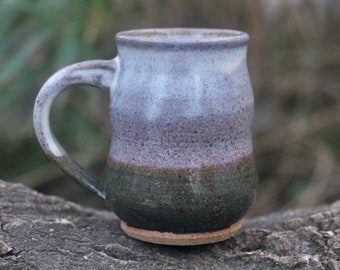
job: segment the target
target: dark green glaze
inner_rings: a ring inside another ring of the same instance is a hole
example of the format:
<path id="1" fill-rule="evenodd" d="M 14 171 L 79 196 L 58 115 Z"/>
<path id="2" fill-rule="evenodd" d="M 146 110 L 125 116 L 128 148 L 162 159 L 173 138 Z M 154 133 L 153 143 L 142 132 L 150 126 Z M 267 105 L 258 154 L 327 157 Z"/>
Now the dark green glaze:
<path id="1" fill-rule="evenodd" d="M 253 157 L 249 156 L 233 163 L 218 167 L 204 168 L 200 170 L 158 170 L 150 168 L 140 168 L 129 165 L 111 163 L 111 168 L 107 171 L 106 201 L 108 205 L 118 216 L 130 226 L 136 228 L 163 232 L 184 233 L 209 232 L 224 229 L 241 219 L 254 200 L 257 177 Z"/>

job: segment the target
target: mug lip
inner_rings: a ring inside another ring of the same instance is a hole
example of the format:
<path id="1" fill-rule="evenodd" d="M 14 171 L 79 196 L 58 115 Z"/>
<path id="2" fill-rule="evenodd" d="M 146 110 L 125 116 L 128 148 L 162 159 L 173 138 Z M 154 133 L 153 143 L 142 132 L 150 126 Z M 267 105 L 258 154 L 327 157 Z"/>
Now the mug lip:
<path id="1" fill-rule="evenodd" d="M 181 48 L 199 49 L 215 47 L 217 48 L 236 47 L 243 46 L 248 44 L 249 36 L 247 33 L 237 30 L 213 28 L 147 28 L 145 29 L 138 29 L 123 31 L 116 34 L 116 39 L 118 46 L 120 45 L 139 48 Z"/>

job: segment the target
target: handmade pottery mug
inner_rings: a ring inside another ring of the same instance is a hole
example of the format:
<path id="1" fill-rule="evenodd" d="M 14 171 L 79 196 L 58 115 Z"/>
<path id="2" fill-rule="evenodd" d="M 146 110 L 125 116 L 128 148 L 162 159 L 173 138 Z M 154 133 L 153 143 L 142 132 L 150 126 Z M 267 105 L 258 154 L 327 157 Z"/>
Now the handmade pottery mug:
<path id="1" fill-rule="evenodd" d="M 191 245 L 211 243 L 224 240 L 240 227 L 241 219 L 254 201 L 257 176 L 253 157 L 251 132 L 254 110 L 254 100 L 246 62 L 248 35 L 240 31 L 216 29 L 179 29 L 149 29 L 120 32 L 116 36 L 118 56 L 112 60 L 97 60 L 78 63 L 62 69 L 56 73 L 44 84 L 37 97 L 34 109 L 34 122 L 36 134 L 45 153 L 68 175 L 82 185 L 102 198 L 121 220 L 121 227 L 129 235 L 137 239 L 149 242 L 172 245 Z M 71 86 L 80 84 L 95 86 L 108 92 L 110 96 L 110 117 L 112 128 L 112 137 L 104 179 L 97 179 L 73 160 L 57 141 L 50 128 L 49 117 L 51 105 L 55 97 Z"/>

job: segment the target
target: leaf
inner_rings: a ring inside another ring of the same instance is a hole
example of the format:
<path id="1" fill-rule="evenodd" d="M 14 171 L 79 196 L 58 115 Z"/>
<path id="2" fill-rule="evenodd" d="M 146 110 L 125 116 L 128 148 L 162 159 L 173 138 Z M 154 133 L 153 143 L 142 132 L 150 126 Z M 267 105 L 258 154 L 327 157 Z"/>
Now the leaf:
<path id="1" fill-rule="evenodd" d="M 6 53 L 8 53 L 8 50 L 13 49 L 20 41 L 27 32 L 32 28 L 32 24 L 28 23 L 26 23 L 12 29 L 14 30 L 12 31 L 6 35 L 2 36 L 2 40 L 3 40 L 0 44 L 0 63 L 4 63 L 3 59 L 6 57 Z"/>
<path id="2" fill-rule="evenodd" d="M 21 69 L 26 68 L 28 60 L 36 50 L 38 50 L 41 45 L 49 39 L 53 33 L 52 28 L 46 27 L 38 32 L 30 39 L 26 40 L 18 50 L 15 54 L 11 55 L 13 57 L 5 64 L 4 68 L 0 74 L 0 81 L 2 85 L 7 83 L 16 77 L 18 73 Z"/>

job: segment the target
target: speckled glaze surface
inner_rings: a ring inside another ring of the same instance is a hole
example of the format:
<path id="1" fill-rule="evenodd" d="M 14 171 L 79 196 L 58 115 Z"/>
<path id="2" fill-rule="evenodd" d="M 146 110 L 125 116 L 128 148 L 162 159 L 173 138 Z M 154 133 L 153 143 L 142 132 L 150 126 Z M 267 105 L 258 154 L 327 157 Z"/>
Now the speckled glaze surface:
<path id="1" fill-rule="evenodd" d="M 69 175 L 104 199 L 109 207 L 121 218 L 124 230 L 131 236 L 144 241 L 165 244 L 185 245 L 210 243 L 223 240 L 239 227 L 239 221 L 254 201 L 257 178 L 253 156 L 251 132 L 254 110 L 253 95 L 246 63 L 248 35 L 239 31 L 212 29 L 146 29 L 122 32 L 117 34 L 118 57 L 110 61 L 86 62 L 66 68 L 63 74 L 55 74 L 44 86 L 37 97 L 34 116 L 36 132 L 40 142 L 46 153 Z M 50 130 L 48 119 L 50 106 L 54 98 L 68 86 L 75 84 L 91 84 L 110 92 L 110 116 L 112 124 L 112 140 L 104 180 L 98 180 L 89 174 L 76 163 L 57 142 Z M 88 68 L 83 68 L 84 63 L 90 63 Z"/>

